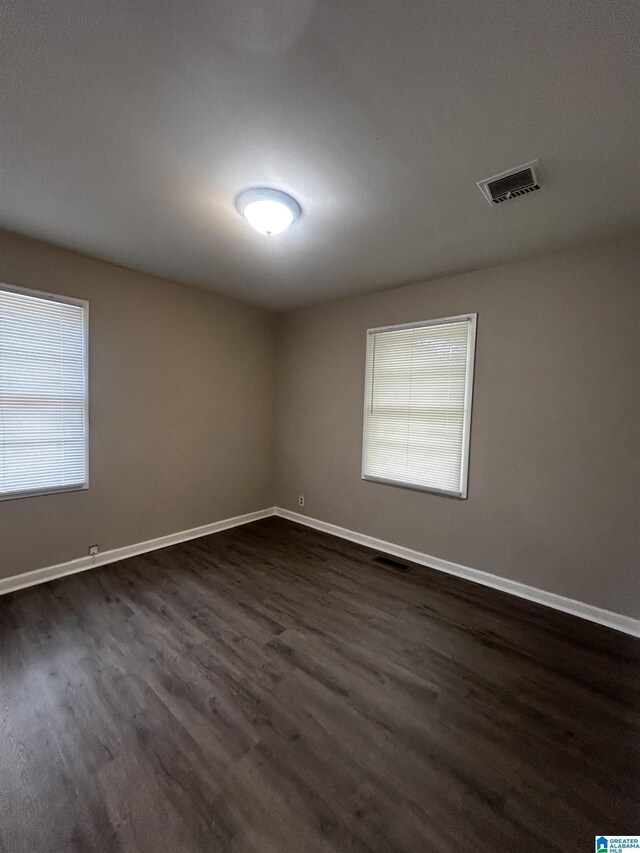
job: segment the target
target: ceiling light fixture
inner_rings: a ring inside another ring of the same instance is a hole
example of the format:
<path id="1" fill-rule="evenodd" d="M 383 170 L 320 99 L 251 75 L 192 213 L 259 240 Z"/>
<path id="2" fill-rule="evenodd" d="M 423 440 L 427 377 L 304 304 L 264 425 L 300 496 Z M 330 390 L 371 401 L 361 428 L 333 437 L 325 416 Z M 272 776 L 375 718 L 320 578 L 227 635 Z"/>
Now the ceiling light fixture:
<path id="1" fill-rule="evenodd" d="M 255 230 L 264 235 L 271 236 L 284 232 L 302 213 L 299 203 L 291 196 L 278 190 L 267 188 L 252 188 L 241 193 L 236 200 L 236 206 L 238 210 Z"/>

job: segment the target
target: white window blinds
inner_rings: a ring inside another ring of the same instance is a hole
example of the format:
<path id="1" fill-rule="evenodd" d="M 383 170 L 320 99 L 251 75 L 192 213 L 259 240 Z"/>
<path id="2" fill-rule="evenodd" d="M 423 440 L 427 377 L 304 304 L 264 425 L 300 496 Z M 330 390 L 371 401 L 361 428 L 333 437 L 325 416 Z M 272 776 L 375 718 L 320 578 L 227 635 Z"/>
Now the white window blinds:
<path id="1" fill-rule="evenodd" d="M 87 483 L 87 303 L 0 285 L 0 500 L 34 493 L 85 488 Z"/>
<path id="2" fill-rule="evenodd" d="M 466 498 L 476 316 L 472 314 L 424 323 L 368 330 L 362 474 L 363 478 Z"/>

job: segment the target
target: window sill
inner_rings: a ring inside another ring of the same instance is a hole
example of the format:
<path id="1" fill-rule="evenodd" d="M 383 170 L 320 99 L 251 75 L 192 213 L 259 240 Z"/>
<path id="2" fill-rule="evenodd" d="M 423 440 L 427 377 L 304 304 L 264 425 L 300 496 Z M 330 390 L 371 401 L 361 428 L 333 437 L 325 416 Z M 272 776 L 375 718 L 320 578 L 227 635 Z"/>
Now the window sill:
<path id="1" fill-rule="evenodd" d="M 13 500 L 24 498 L 55 494 L 78 491 L 88 490 L 89 486 L 87 482 L 83 484 L 66 486 L 56 486 L 42 489 L 19 491 L 2 494 L 0 494 L 0 501 Z"/>
<path id="2" fill-rule="evenodd" d="M 428 493 L 450 498 L 457 500 L 466 500 L 468 494 L 464 493 L 438 489 L 410 483 L 379 477 L 363 474 L 361 480 L 387 485 L 389 485 L 408 490 Z"/>

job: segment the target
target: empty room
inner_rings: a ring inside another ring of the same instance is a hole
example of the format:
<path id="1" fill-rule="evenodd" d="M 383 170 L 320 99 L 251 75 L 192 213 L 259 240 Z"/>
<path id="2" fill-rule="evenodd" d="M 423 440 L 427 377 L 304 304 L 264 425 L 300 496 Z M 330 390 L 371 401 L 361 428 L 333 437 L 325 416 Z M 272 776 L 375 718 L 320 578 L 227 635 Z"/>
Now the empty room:
<path id="1" fill-rule="evenodd" d="M 0 853 L 563 853 L 640 851 L 640 4 L 635 0 L 57 0 L 5 0 L 0 18 Z"/>

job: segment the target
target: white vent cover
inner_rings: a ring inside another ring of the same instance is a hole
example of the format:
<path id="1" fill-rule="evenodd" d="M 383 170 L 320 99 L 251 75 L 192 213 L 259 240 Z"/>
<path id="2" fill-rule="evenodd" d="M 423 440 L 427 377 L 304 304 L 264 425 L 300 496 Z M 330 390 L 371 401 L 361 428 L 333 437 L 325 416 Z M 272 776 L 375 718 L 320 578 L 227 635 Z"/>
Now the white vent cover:
<path id="1" fill-rule="evenodd" d="M 540 189 L 536 172 L 537 159 L 529 163 L 519 166 L 478 182 L 478 186 L 490 204 L 499 204 L 507 200 L 515 198 L 531 192 Z"/>

